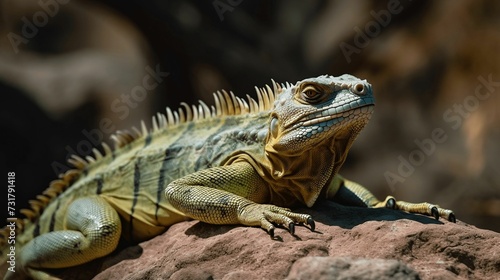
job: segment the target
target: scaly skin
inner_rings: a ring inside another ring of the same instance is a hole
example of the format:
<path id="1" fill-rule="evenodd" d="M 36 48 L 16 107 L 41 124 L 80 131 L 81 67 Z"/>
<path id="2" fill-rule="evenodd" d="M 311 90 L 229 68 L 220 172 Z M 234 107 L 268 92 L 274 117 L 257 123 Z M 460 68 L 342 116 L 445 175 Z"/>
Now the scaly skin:
<path id="1" fill-rule="evenodd" d="M 395 200 L 390 196 L 380 202 L 365 188 L 340 176 L 338 172 L 354 140 L 370 118 L 374 107 L 371 84 L 349 75 L 339 77 L 325 76 L 303 80 L 294 85 L 280 86 L 274 82 L 274 88 L 257 89 L 258 102 L 250 98 L 248 102 L 225 92 L 215 94 L 215 107 L 210 109 L 203 102 L 197 107 L 183 104 L 184 108 L 174 112 L 167 108 L 166 114 L 153 118 L 153 131 L 148 132 L 143 123 L 142 132 L 136 129 L 136 133 L 118 132 L 113 137 L 117 147 L 113 151 L 103 144 L 104 156 L 96 149 L 95 156 L 84 159 L 74 156 L 70 161 L 76 167 L 51 184 L 44 194 L 31 203 L 33 208 L 22 212 L 28 217 L 20 223 L 16 243 L 16 272 L 7 271 L 6 279 L 29 277 L 39 279 L 52 279 L 44 268 L 60 268 L 74 266 L 111 253 L 116 247 L 120 238 L 133 242 L 149 239 L 164 232 L 169 225 L 191 218 L 214 224 L 237 224 L 262 227 L 273 237 L 276 225 L 284 225 L 293 235 L 296 224 L 307 224 L 314 231 L 314 222 L 311 216 L 291 212 L 290 208 L 301 205 L 312 206 L 319 199 L 329 199 L 349 205 L 369 207 L 385 207 L 440 217 L 455 221 L 453 212 L 427 203 L 414 204 Z M 9 247 L 2 238 L 2 257 L 8 253 Z"/>

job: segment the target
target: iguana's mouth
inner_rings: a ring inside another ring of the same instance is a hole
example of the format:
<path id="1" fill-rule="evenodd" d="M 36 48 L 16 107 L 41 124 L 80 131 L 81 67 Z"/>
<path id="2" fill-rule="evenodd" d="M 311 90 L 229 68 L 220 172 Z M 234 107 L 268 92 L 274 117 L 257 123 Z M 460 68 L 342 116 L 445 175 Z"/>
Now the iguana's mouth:
<path id="1" fill-rule="evenodd" d="M 330 122 L 331 120 L 331 124 L 327 125 L 328 126 L 333 125 L 343 120 L 343 118 L 347 118 L 354 115 L 364 114 L 368 114 L 372 112 L 375 104 L 365 104 L 340 113 L 330 114 L 332 110 L 335 110 L 335 108 L 329 108 L 324 110 L 320 112 L 321 116 L 303 122 L 301 126 L 308 126 L 317 125 L 321 123 Z"/>

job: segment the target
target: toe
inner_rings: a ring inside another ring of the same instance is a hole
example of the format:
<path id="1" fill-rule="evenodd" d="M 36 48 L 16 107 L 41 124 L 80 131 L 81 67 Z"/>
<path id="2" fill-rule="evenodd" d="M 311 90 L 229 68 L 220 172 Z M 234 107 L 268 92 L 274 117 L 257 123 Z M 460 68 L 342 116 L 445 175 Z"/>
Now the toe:
<path id="1" fill-rule="evenodd" d="M 449 214 L 448 219 L 450 222 L 456 223 L 456 218 L 453 212 Z"/>
<path id="2" fill-rule="evenodd" d="M 391 209 L 395 209 L 396 205 L 396 201 L 395 199 L 391 197 L 392 198 L 387 199 L 385 207 Z"/>
<path id="3" fill-rule="evenodd" d="M 310 226 L 311 231 L 315 231 L 315 223 L 312 217 L 310 216 L 309 216 L 306 223 Z"/>
<path id="4" fill-rule="evenodd" d="M 431 215 L 434 216 L 435 219 L 438 220 L 440 215 L 439 214 L 438 208 L 435 206 L 431 208 Z"/>

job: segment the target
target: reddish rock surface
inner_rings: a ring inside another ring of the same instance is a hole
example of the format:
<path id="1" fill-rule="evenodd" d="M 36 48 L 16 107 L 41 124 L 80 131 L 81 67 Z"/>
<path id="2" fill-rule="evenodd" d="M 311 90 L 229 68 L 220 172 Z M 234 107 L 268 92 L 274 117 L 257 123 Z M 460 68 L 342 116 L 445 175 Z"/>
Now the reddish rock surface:
<path id="1" fill-rule="evenodd" d="M 318 280 L 339 279 L 420 279 L 418 273 L 413 270 L 401 261 L 384 259 L 355 259 L 347 257 L 305 257 L 298 260 L 294 263 L 290 272 L 286 280 L 305 280 L 314 279 Z"/>
<path id="2" fill-rule="evenodd" d="M 431 218 L 385 209 L 369 209 L 343 206 L 326 201 L 312 209 L 301 209 L 313 215 L 316 221 L 316 231 L 312 232 L 306 227 L 297 227 L 295 237 L 284 230 L 276 230 L 276 237 L 273 241 L 262 229 L 238 226 L 216 226 L 194 221 L 183 222 L 172 226 L 165 234 L 135 246 L 127 247 L 108 257 L 77 268 L 64 271 L 61 276 L 68 278 L 88 278 L 96 275 L 95 279 L 288 279 L 305 279 L 304 274 L 310 275 L 308 279 L 321 279 L 351 277 L 359 279 L 452 279 L 494 279 L 500 275 L 500 233 L 480 229 L 459 221 L 455 224 L 445 221 L 436 221 Z"/>

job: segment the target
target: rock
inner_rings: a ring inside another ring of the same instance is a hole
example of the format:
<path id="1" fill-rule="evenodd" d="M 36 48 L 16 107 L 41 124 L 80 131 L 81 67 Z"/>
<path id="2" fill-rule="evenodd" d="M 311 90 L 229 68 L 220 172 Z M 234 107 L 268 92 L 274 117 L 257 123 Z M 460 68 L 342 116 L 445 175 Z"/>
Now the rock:
<path id="1" fill-rule="evenodd" d="M 480 229 L 459 221 L 455 224 L 443 220 L 437 221 L 432 218 L 388 209 L 372 209 L 342 206 L 331 202 L 323 202 L 311 209 L 300 209 L 296 211 L 312 214 L 316 221 L 316 231 L 312 232 L 306 227 L 297 226 L 295 237 L 283 229 L 277 229 L 274 241 L 261 229 L 252 227 L 211 225 L 196 221 L 188 221 L 173 225 L 162 235 L 134 246 L 126 247 L 107 257 L 76 268 L 68 269 L 62 272 L 61 277 L 86 279 L 95 275 L 95 279 L 282 279 L 304 279 L 302 275 L 313 272 L 320 278 L 355 276 L 361 279 L 376 278 L 417 279 L 417 274 L 422 279 L 448 279 L 457 278 L 492 279 L 500 274 L 500 233 Z"/>
<path id="2" fill-rule="evenodd" d="M 402 262 L 397 260 L 375 259 L 354 259 L 346 257 L 303 257 L 294 263 L 286 280 L 318 279 L 316 280 L 339 279 L 420 279 L 417 273 Z"/>

